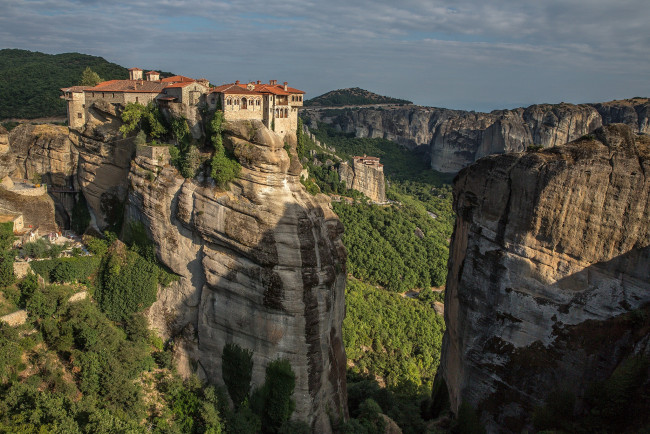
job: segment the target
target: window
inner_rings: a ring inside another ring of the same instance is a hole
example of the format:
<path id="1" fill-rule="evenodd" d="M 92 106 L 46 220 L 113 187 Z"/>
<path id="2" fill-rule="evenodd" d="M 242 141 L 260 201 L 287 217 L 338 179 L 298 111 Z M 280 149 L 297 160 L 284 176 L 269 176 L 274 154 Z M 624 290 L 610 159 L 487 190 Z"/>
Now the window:
<path id="1" fill-rule="evenodd" d="M 260 99 L 256 99 L 256 105 L 259 106 L 260 106 Z"/>
<path id="2" fill-rule="evenodd" d="M 115 98 L 115 94 L 113 92 L 112 94 L 112 98 Z"/>
<path id="3" fill-rule="evenodd" d="M 139 97 L 136 96 L 135 101 L 137 104 L 139 101 Z"/>
<path id="4" fill-rule="evenodd" d="M 77 113 L 77 116 L 79 119 L 82 118 L 82 113 Z"/>
<path id="5" fill-rule="evenodd" d="M 102 98 L 106 97 L 105 96 L 105 95 L 102 91 Z"/>

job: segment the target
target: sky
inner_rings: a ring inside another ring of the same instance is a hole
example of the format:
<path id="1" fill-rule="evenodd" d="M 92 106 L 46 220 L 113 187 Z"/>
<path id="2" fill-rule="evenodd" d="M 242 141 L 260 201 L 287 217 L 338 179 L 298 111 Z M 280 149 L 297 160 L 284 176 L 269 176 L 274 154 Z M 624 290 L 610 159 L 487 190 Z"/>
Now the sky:
<path id="1" fill-rule="evenodd" d="M 536 103 L 593 102 L 650 95 L 650 6 L 647 0 L 471 0 L 444 1 L 430 0 L 275 0 L 219 1 L 197 0 L 127 1 L 113 0 L 0 0 L 0 48 L 18 48 L 49 53 L 78 52 L 101 56 L 122 66 L 164 70 L 221 84 L 226 82 L 276 79 L 307 92 L 307 98 L 340 88 L 359 87 L 384 95 L 407 99 L 419 105 L 481 111 L 525 106 Z"/>

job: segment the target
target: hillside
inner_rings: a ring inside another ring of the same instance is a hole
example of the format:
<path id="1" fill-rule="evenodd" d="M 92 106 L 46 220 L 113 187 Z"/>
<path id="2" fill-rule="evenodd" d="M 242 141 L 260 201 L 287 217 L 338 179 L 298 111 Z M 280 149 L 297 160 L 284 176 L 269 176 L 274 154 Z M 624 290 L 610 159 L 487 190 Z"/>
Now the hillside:
<path id="1" fill-rule="evenodd" d="M 72 85 L 78 84 L 83 70 L 87 67 L 98 73 L 100 77 L 106 80 L 111 79 L 123 79 L 128 78 L 128 72 L 125 67 L 109 62 L 101 57 L 77 53 L 64 53 L 55 55 L 16 49 L 1 49 L 0 54 L 0 110 L 0 119 L 13 118 L 25 118 L 30 119 L 53 116 L 65 116 L 66 112 L 64 101 L 59 98 L 60 88 Z M 166 73 L 160 73 L 163 77 L 172 74 Z"/>
<path id="2" fill-rule="evenodd" d="M 388 104 L 412 104 L 411 101 L 384 96 L 356 87 L 330 91 L 324 94 L 308 100 L 303 104 L 307 107 L 329 107 L 336 106 L 359 105 Z"/>

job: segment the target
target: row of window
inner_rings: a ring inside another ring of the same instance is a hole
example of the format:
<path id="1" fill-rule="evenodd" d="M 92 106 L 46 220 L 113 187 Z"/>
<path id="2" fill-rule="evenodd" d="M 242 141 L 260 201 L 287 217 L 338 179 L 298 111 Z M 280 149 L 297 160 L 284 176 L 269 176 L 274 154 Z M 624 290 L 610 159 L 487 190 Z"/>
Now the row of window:
<path id="1" fill-rule="evenodd" d="M 247 100 L 246 98 L 242 98 L 241 101 L 241 108 L 247 108 L 248 105 L 252 106 L 255 105 L 260 106 L 260 99 L 251 99 Z M 240 99 L 236 98 L 227 98 L 226 101 L 226 105 L 240 105 Z"/>
<path id="2" fill-rule="evenodd" d="M 294 102 L 301 102 L 303 97 L 301 96 L 303 95 L 292 95 L 291 97 L 291 101 Z"/>

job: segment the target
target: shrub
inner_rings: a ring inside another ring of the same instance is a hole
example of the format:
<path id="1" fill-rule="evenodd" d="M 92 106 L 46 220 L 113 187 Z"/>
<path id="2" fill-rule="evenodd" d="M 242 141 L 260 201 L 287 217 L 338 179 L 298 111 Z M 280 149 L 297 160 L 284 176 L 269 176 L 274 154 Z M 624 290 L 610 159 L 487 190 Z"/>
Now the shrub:
<path id="1" fill-rule="evenodd" d="M 20 297 L 19 306 L 24 308 L 27 302 L 38 288 L 38 279 L 36 275 L 30 271 L 23 279 L 18 285 L 20 292 Z"/>
<path id="2" fill-rule="evenodd" d="M 278 359 L 270 363 L 266 369 L 265 382 L 261 389 L 256 390 L 251 398 L 251 407 L 257 414 L 261 416 L 263 431 L 270 433 L 278 433 L 282 425 L 289 419 L 295 408 L 295 403 L 291 398 L 295 385 L 295 375 L 291 368 L 290 362 L 285 359 Z"/>
<path id="3" fill-rule="evenodd" d="M 249 395 L 253 364 L 252 359 L 252 351 L 244 349 L 236 344 L 230 343 L 224 346 L 222 357 L 222 377 L 231 398 L 236 408 L 240 406 Z"/>
<path id="4" fill-rule="evenodd" d="M 6 287 L 13 284 L 15 282 L 15 278 L 13 266 L 14 262 L 14 252 L 11 250 L 0 252 L 0 287 Z"/>
<path id="5" fill-rule="evenodd" d="M 116 242 L 103 260 L 95 294 L 97 302 L 110 319 L 118 321 L 123 319 L 150 306 L 156 299 L 159 271 L 158 267 L 153 263 L 145 259 L 134 251 L 128 251 L 122 243 Z"/>

